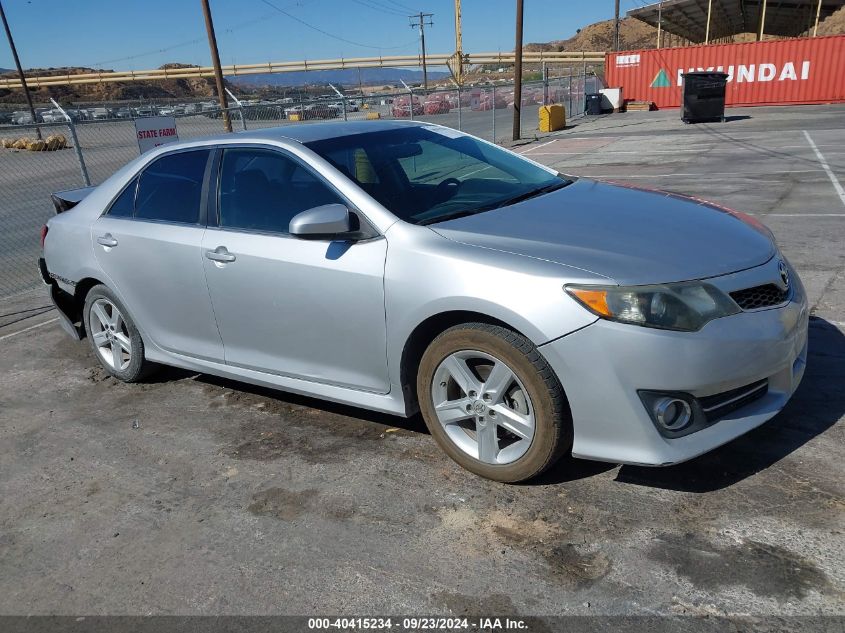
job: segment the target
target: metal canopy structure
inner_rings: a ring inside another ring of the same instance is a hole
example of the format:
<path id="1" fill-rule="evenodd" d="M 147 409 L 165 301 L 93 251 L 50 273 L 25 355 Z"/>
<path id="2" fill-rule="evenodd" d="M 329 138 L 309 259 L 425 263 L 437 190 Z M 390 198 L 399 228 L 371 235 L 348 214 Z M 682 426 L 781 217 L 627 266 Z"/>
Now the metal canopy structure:
<path id="1" fill-rule="evenodd" d="M 818 23 L 845 5 L 845 0 L 664 0 L 627 12 L 629 16 L 693 42 L 705 42 L 742 33 L 756 33 L 761 40 L 764 34 L 778 36 L 792 37 L 807 33 L 813 34 Z"/>

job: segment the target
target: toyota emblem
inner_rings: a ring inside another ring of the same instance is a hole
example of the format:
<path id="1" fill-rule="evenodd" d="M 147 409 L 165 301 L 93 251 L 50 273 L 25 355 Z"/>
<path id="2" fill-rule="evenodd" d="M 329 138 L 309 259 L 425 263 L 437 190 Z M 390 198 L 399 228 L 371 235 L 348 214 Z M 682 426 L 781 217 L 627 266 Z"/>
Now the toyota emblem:
<path id="1" fill-rule="evenodd" d="M 788 289 L 790 285 L 790 280 L 788 268 L 782 259 L 778 264 L 779 273 L 784 287 Z"/>

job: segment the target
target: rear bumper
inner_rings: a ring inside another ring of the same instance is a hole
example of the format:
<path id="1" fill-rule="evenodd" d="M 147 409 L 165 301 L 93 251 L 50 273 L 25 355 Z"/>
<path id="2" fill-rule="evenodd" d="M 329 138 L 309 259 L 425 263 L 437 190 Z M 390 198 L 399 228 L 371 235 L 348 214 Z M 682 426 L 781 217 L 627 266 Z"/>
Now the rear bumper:
<path id="1" fill-rule="evenodd" d="M 783 408 L 802 379 L 807 360 L 807 336 L 809 312 L 803 290 L 798 287 L 791 302 L 780 308 L 748 312 L 712 321 L 697 333 L 672 332 L 621 324 L 603 320 L 540 348 L 560 379 L 569 399 L 574 425 L 573 456 L 622 463 L 659 466 L 682 462 L 714 449 L 760 425 L 775 415 Z M 660 434 L 638 394 L 639 390 L 682 392 L 701 398 L 740 388 L 765 379 L 769 388 L 764 396 L 734 410 L 705 428 L 684 436 L 671 439 Z"/>
<path id="2" fill-rule="evenodd" d="M 48 290 L 51 301 L 56 309 L 60 325 L 64 331 L 76 340 L 81 340 L 84 335 L 84 327 L 78 317 L 76 305 L 72 296 L 59 288 L 56 280 L 52 278 L 46 266 L 45 258 L 41 257 L 38 261 L 40 275 L 44 283 L 48 286 Z"/>

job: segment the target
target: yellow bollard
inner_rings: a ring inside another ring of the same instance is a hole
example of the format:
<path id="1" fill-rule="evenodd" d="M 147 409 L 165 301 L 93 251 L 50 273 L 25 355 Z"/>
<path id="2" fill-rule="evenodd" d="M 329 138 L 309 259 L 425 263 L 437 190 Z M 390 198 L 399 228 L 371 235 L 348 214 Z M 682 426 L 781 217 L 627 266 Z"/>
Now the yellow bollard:
<path id="1" fill-rule="evenodd" d="M 544 132 L 551 132 L 564 129 L 566 124 L 566 111 L 565 106 L 557 103 L 552 105 L 540 106 L 539 111 L 539 131 Z"/>

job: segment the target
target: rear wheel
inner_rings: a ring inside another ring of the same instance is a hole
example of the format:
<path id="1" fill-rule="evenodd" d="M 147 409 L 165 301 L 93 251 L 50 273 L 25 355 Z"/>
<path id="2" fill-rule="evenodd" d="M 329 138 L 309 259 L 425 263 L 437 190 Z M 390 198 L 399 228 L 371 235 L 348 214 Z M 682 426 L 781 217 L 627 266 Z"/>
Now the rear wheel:
<path id="1" fill-rule="evenodd" d="M 105 370 L 111 375 L 125 382 L 134 382 L 140 380 L 149 374 L 155 365 L 144 359 L 144 345 L 138 329 L 117 297 L 105 285 L 97 285 L 90 290 L 86 297 L 83 313 L 86 332 L 96 357 Z"/>
<path id="2" fill-rule="evenodd" d="M 417 391 L 424 419 L 433 436 L 448 455 L 466 469 L 485 477 L 504 482 L 516 482 L 532 478 L 545 470 L 571 447 L 571 423 L 563 390 L 555 374 L 534 345 L 524 337 L 503 327 L 476 323 L 456 326 L 444 332 L 433 341 L 422 357 L 417 380 Z"/>

